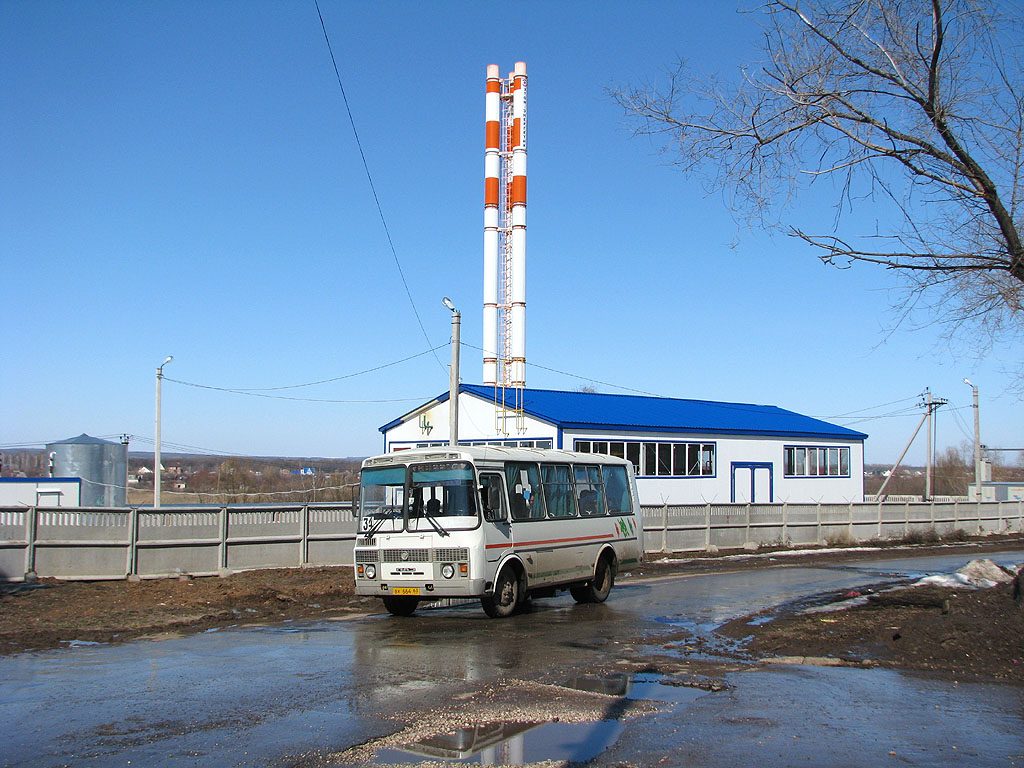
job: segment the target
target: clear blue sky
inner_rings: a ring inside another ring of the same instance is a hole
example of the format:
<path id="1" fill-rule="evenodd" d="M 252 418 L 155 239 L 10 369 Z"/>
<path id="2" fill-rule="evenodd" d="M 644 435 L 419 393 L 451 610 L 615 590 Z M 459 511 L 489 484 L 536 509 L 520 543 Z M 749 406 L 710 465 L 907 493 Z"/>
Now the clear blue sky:
<path id="1" fill-rule="evenodd" d="M 710 72 L 727 72 L 757 56 L 758 21 L 729 2 L 527 2 L 505 7 L 483 3 L 323 2 L 321 6 L 358 131 L 402 268 L 431 344 L 424 338 L 405 292 L 369 188 L 313 2 L 58 2 L 5 0 L 0 6 L 0 284 L 5 332 L 0 367 L 0 446 L 35 445 L 83 433 L 108 437 L 130 432 L 137 451 L 153 446 L 154 369 L 169 354 L 168 378 L 218 387 L 269 388 L 341 377 L 408 357 L 448 341 L 450 316 L 439 300 L 447 294 L 463 312 L 463 340 L 478 347 L 481 339 L 484 82 L 486 64 L 529 67 L 528 362 L 579 375 L 577 379 L 532 366 L 528 386 L 573 390 L 593 379 L 666 396 L 773 404 L 824 419 L 896 401 L 867 415 L 906 411 L 905 415 L 847 424 L 868 433 L 867 461 L 894 461 L 919 420 L 913 402 L 926 386 L 951 402 L 938 421 L 938 446 L 962 443 L 973 429 L 966 375 L 981 387 L 982 442 L 999 447 L 1024 443 L 1024 409 L 1004 369 L 1016 358 L 998 348 L 980 362 L 942 346 L 936 328 L 886 334 L 891 276 L 868 268 L 837 272 L 797 243 L 737 227 L 723 202 L 667 166 L 650 140 L 636 139 L 604 89 L 656 76 L 680 54 Z M 448 347 L 372 373 L 276 394 L 338 402 L 312 402 L 244 396 L 164 382 L 164 444 L 247 454 L 353 456 L 380 451 L 379 426 L 447 388 Z M 463 381 L 480 382 L 480 353 L 470 345 L 463 352 Z M 921 438 L 908 458 L 923 462 Z"/>

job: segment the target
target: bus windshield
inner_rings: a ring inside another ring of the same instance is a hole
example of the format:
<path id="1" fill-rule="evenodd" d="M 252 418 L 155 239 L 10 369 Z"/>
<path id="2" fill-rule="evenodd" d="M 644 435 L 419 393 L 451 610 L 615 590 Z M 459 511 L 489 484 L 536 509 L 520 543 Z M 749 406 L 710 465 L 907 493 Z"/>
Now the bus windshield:
<path id="1" fill-rule="evenodd" d="M 475 526 L 477 516 L 476 493 L 472 464 L 461 461 L 444 461 L 412 465 L 408 510 L 409 530 L 416 531 L 428 528 L 465 528 Z"/>
<path id="2" fill-rule="evenodd" d="M 391 532 L 402 529 L 402 522 L 405 494 L 406 467 L 402 466 L 381 468 L 367 468 L 362 471 L 360 489 L 360 531 L 371 534 L 380 530 Z"/>
<path id="3" fill-rule="evenodd" d="M 372 535 L 377 532 L 416 531 L 432 530 L 444 536 L 450 528 L 474 528 L 478 517 L 474 472 L 471 464 L 462 460 L 413 464 L 408 475 L 406 466 L 364 468 L 361 479 L 359 530 L 365 535 Z"/>

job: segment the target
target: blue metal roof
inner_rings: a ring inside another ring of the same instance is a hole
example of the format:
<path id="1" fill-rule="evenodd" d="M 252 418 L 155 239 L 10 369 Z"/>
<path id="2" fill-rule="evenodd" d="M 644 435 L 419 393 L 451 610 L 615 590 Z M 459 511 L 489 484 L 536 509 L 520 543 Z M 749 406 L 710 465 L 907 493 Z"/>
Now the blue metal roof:
<path id="1" fill-rule="evenodd" d="M 681 433 L 757 435 L 847 439 L 859 441 L 867 438 L 866 434 L 774 406 L 645 396 L 574 392 L 554 390 L 524 389 L 523 394 L 523 409 L 526 414 L 551 423 L 562 429 Z M 462 384 L 459 390 L 490 401 L 494 398 L 494 386 Z M 382 433 L 403 422 L 404 416 L 380 427 Z M 439 404 L 449 400 L 446 392 L 431 402 Z"/>

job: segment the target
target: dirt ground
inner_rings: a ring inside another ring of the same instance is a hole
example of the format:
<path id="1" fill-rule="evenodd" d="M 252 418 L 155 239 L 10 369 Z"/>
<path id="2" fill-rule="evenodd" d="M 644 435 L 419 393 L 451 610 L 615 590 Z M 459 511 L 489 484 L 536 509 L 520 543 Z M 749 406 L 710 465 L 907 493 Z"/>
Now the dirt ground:
<path id="1" fill-rule="evenodd" d="M 345 567 L 244 571 L 222 579 L 217 577 L 87 583 L 46 580 L 33 584 L 0 584 L 0 654 L 63 647 L 83 642 L 115 643 L 141 638 L 189 634 L 217 627 L 339 617 L 382 610 L 379 600 L 354 596 L 351 569 Z M 931 586 L 867 594 L 867 604 L 838 612 L 802 614 L 793 605 L 769 609 L 773 620 L 761 624 L 758 616 L 736 619 L 719 629 L 721 635 L 741 641 L 748 658 L 826 657 L 848 663 L 868 663 L 912 669 L 940 671 L 964 678 L 991 678 L 1024 683 L 1024 609 L 1013 600 L 1010 584 L 983 590 L 950 589 Z M 651 561 L 620 575 L 620 580 L 643 579 L 674 574 L 827 563 L 864 559 L 875 554 L 854 550 L 787 558 L 785 564 L 765 558 L 707 557 Z M 966 562 L 994 549 L 1021 545 L 1019 537 L 957 546 Z M 849 597 L 839 593 L 819 597 L 819 603 Z M 922 554 L 935 548 L 915 547 Z"/>

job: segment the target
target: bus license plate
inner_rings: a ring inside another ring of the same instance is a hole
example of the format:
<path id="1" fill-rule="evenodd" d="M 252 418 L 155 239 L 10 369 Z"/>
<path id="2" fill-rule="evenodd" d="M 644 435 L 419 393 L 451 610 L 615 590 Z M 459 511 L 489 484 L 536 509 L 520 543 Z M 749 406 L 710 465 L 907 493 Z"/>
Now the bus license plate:
<path id="1" fill-rule="evenodd" d="M 392 589 L 392 595 L 420 595 L 420 588 L 400 587 L 396 587 Z"/>

